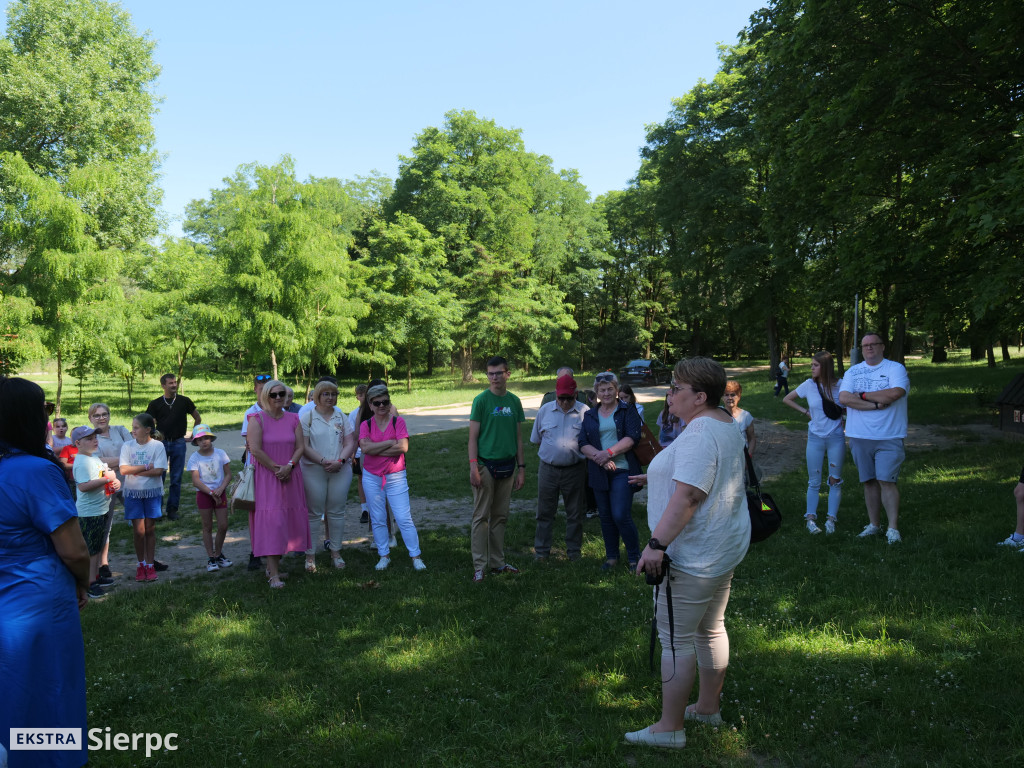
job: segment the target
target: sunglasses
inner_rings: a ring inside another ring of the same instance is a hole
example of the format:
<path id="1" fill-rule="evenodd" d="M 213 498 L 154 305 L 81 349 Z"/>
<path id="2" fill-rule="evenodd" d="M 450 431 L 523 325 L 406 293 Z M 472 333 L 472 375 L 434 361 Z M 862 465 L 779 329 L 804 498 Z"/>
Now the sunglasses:
<path id="1" fill-rule="evenodd" d="M 595 381 L 601 383 L 608 382 L 612 382 L 616 380 L 615 374 L 608 372 L 610 373 L 600 373 L 595 377 Z"/>
<path id="2" fill-rule="evenodd" d="M 388 398 L 388 400 L 379 400 L 371 401 L 371 405 L 374 407 L 390 406 L 391 402 Z"/>
<path id="3" fill-rule="evenodd" d="M 272 392 L 267 395 L 268 399 L 281 399 L 286 397 L 286 392 L 282 391 Z"/>
<path id="4" fill-rule="evenodd" d="M 562 401 L 571 401 L 576 399 L 574 395 L 559 395 L 561 396 L 557 396 L 557 400 Z"/>
<path id="5" fill-rule="evenodd" d="M 271 379 L 271 375 L 258 375 L 254 378 L 256 382 L 265 382 L 270 380 Z"/>

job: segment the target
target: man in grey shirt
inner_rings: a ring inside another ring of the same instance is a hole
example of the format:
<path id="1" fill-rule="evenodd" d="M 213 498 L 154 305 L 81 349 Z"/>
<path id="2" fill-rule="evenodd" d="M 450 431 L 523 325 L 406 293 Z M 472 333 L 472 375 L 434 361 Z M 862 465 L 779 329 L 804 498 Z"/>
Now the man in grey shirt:
<path id="1" fill-rule="evenodd" d="M 538 505 L 535 539 L 535 560 L 546 561 L 550 554 L 553 532 L 553 523 L 557 511 L 559 496 L 563 499 L 566 511 L 566 550 L 569 561 L 579 560 L 581 553 L 585 507 L 586 470 L 584 458 L 578 449 L 578 435 L 588 406 L 577 401 L 577 384 L 570 373 L 557 378 L 554 401 L 542 405 L 538 411 L 530 438 L 532 443 L 539 445 L 538 492 Z"/>

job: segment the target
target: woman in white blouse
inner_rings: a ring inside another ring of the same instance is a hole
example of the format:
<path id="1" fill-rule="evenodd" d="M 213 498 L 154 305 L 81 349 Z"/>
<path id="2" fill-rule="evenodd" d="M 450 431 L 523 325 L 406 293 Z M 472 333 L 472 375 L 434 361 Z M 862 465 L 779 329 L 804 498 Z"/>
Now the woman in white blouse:
<path id="1" fill-rule="evenodd" d="M 338 391 L 336 384 L 321 380 L 312 391 L 315 407 L 302 414 L 300 421 L 306 445 L 302 462 L 303 478 L 311 529 L 323 518 L 325 526 L 325 539 L 336 568 L 345 568 L 345 563 L 340 553 L 344 535 L 344 512 L 352 478 L 352 458 L 356 449 L 357 438 L 344 412 L 337 407 Z M 306 551 L 306 571 L 315 571 L 315 545 Z"/>

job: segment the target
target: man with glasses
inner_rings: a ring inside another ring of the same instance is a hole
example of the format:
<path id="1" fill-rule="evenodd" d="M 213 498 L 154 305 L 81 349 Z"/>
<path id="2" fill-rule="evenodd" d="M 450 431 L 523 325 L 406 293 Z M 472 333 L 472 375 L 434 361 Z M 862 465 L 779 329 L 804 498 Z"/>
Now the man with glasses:
<path id="1" fill-rule="evenodd" d="M 249 448 L 247 436 L 249 416 L 254 415 L 262 411 L 259 401 L 262 392 L 267 381 L 271 380 L 271 376 L 266 374 L 257 374 L 254 379 L 254 393 L 257 401 L 244 412 L 241 430 L 241 435 L 246 446 L 246 464 L 254 464 L 255 460 Z M 263 566 L 262 559 L 255 557 L 251 551 L 248 566 L 248 570 L 253 571 L 262 570 Z"/>
<path id="2" fill-rule="evenodd" d="M 888 519 L 887 542 L 893 544 L 902 541 L 898 527 L 899 493 L 897 482 L 900 469 L 905 456 L 904 443 L 908 428 L 907 397 L 910 386 L 907 371 L 902 364 L 884 358 L 884 343 L 877 333 L 866 333 L 861 342 L 863 361 L 851 367 L 842 380 L 839 403 L 848 409 L 845 435 L 850 438 L 850 447 L 864 491 L 869 523 L 858 536 L 864 538 L 881 533 L 880 510 L 884 506 Z"/>
<path id="3" fill-rule="evenodd" d="M 578 386 L 572 374 L 563 374 L 556 381 L 555 400 L 541 406 L 535 419 L 530 441 L 539 446 L 538 489 L 538 503 L 535 538 L 535 560 L 542 562 L 549 558 L 553 535 L 553 525 L 560 495 L 563 500 L 566 513 L 566 553 L 570 561 L 580 560 L 585 506 L 586 461 L 579 449 L 578 441 L 584 413 L 590 408 L 577 400 Z"/>
<path id="4" fill-rule="evenodd" d="M 174 373 L 167 373 L 160 377 L 160 384 L 164 391 L 163 395 L 151 401 L 148 405 L 146 411 L 156 422 L 157 429 L 161 433 L 168 463 L 168 472 L 170 479 L 167 502 L 165 508 L 165 514 L 168 519 L 173 521 L 178 519 L 182 475 L 184 471 L 187 448 L 186 441 L 191 438 L 191 431 L 187 426 L 187 415 L 193 417 L 193 427 L 203 421 L 194 403 L 188 397 L 177 394 L 178 382 Z"/>
<path id="5" fill-rule="evenodd" d="M 470 468 L 470 482 L 473 489 L 474 505 L 471 527 L 471 546 L 474 569 L 473 582 L 483 581 L 485 569 L 489 567 L 492 573 L 519 573 L 518 569 L 504 561 L 504 538 L 512 491 L 521 489 L 525 482 L 524 450 L 519 425 L 526 420 L 519 398 L 506 390 L 509 371 L 506 358 L 496 356 L 489 359 L 486 366 L 489 388 L 474 399 L 471 411 L 468 449 Z"/>

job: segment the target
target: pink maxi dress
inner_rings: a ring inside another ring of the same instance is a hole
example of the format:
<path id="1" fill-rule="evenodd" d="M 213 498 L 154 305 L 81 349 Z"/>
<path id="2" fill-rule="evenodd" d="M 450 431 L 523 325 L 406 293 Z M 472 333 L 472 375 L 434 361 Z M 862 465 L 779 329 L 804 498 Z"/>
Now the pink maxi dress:
<path id="1" fill-rule="evenodd" d="M 304 552 L 312 546 L 303 481 L 300 467 L 297 462 L 287 482 L 281 483 L 269 469 L 256 461 L 254 482 L 255 490 L 255 510 L 249 514 L 250 531 L 253 554 L 257 557 L 279 555 L 292 551 Z M 276 464 L 285 464 L 291 459 L 295 449 L 295 431 L 299 423 L 298 415 L 286 411 L 277 421 L 264 412 L 249 416 L 250 420 L 256 418 L 260 420 L 263 432 L 262 448 Z"/>

